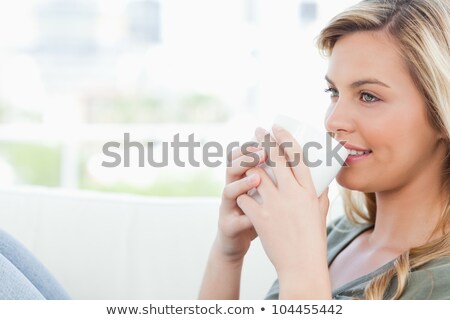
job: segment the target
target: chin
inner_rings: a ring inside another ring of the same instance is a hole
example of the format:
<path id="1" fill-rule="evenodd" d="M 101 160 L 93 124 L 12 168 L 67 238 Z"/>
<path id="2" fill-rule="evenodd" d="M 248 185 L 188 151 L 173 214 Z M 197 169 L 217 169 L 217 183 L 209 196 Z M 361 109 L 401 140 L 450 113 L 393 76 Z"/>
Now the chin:
<path id="1" fill-rule="evenodd" d="M 357 177 L 351 175 L 341 170 L 336 177 L 336 182 L 342 187 L 351 190 L 359 191 L 361 192 L 368 193 L 375 192 L 374 189 L 369 186 L 367 178 Z"/>

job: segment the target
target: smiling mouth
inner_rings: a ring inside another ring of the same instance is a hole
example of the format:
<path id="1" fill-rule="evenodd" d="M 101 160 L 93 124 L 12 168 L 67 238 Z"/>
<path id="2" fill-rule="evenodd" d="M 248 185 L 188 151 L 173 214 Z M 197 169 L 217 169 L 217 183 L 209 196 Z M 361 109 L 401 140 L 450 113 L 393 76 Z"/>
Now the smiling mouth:
<path id="1" fill-rule="evenodd" d="M 365 149 L 361 147 L 353 145 L 350 144 L 345 141 L 340 141 L 341 144 L 345 147 L 348 152 L 348 155 L 345 161 L 345 166 L 351 167 L 349 166 L 354 165 L 355 165 L 360 162 L 365 160 L 365 159 L 370 157 L 373 152 L 369 149 Z"/>
<path id="2" fill-rule="evenodd" d="M 340 143 L 340 144 L 345 147 L 345 148 L 351 156 L 358 156 L 372 153 L 372 150 L 368 149 L 365 149 L 361 147 L 353 145 L 344 140 L 338 142 Z"/>
<path id="3" fill-rule="evenodd" d="M 347 150 L 349 154 L 349 156 L 361 156 L 366 155 L 372 153 L 372 151 L 371 150 L 367 150 L 363 151 L 351 149 L 347 149 Z"/>
<path id="4" fill-rule="evenodd" d="M 352 167 L 350 166 L 355 165 L 360 162 L 365 160 L 366 158 L 370 158 L 372 153 L 372 151 L 371 150 L 363 151 L 347 150 L 349 151 L 349 155 L 347 157 L 345 161 L 345 166 Z"/>

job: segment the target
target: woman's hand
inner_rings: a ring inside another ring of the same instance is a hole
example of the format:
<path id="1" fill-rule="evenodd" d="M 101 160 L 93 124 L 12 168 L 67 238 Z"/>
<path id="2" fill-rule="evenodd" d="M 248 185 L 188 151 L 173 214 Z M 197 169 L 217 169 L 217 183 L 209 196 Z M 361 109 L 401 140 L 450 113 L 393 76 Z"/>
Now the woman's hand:
<path id="1" fill-rule="evenodd" d="M 252 168 L 245 173 L 250 176 L 256 174 L 261 178 L 257 189 L 263 201 L 261 205 L 246 194 L 241 194 L 237 199 L 238 205 L 249 219 L 249 224 L 253 225 L 260 238 L 266 253 L 277 271 L 280 283 L 280 289 L 288 287 L 287 283 L 294 281 L 297 285 L 288 289 L 294 289 L 310 281 L 317 281 L 316 275 L 329 280 L 326 257 L 326 216 L 329 205 L 327 190 L 318 199 L 312 180 L 309 168 L 303 163 L 301 148 L 289 132 L 279 127 L 274 127 L 273 131 L 276 141 L 272 139 L 272 145 L 269 149 L 269 158 L 277 182 L 276 186 L 262 168 Z M 255 134 L 260 141 L 269 133 L 259 128 Z M 280 151 L 279 145 L 284 145 L 284 156 Z M 288 162 L 298 163 L 290 168 Z M 326 280 L 323 287 L 327 287 Z M 328 288 L 324 288 L 326 293 Z"/>
<path id="2" fill-rule="evenodd" d="M 215 247 L 224 258 L 229 262 L 241 262 L 248 250 L 251 242 L 257 236 L 254 227 L 249 219 L 237 205 L 236 199 L 259 185 L 261 178 L 257 175 L 246 175 L 247 171 L 264 162 L 266 157 L 263 149 L 258 146 L 245 148 L 250 153 L 242 152 L 242 148 L 237 148 L 232 151 L 231 158 L 231 163 L 227 165 L 226 174 L 226 185 L 223 191 L 219 212 L 219 228 L 215 244 Z"/>
<path id="3" fill-rule="evenodd" d="M 240 289 L 240 281 L 243 262 L 243 259 L 249 248 L 252 240 L 256 237 L 256 233 L 250 220 L 243 213 L 236 203 L 236 199 L 241 195 L 258 186 L 260 181 L 260 177 L 255 175 L 246 176 L 246 171 L 265 161 L 264 149 L 258 148 L 238 148 L 233 151 L 227 164 L 226 177 L 226 185 L 223 191 L 219 212 L 219 223 L 217 236 L 210 253 L 208 261 L 199 294 L 199 299 L 212 299 L 216 300 L 229 299 L 239 299 Z"/>

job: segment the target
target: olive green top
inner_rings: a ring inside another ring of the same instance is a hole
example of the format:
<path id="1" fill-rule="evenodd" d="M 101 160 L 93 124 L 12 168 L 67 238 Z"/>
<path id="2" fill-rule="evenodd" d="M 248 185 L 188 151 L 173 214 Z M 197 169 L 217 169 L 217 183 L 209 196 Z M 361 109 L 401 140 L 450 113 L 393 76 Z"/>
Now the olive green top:
<path id="1" fill-rule="evenodd" d="M 424 300 L 429 299 L 433 300 L 450 299 L 450 257 L 444 257 L 430 261 L 426 264 L 415 269 L 411 270 L 407 285 L 400 299 L 413 300 Z M 370 224 L 356 226 L 348 221 L 346 217 L 342 217 L 327 227 L 327 258 L 329 266 L 337 255 L 352 241 L 363 232 L 374 226 Z M 332 298 L 337 300 L 344 299 L 363 298 L 364 287 L 375 277 L 390 268 L 394 264 L 394 259 L 374 271 L 351 281 L 335 289 L 332 293 Z M 270 289 L 265 298 L 271 300 L 278 299 L 279 289 L 278 279 L 276 280 Z M 394 277 L 386 291 L 385 299 L 392 297 L 397 286 L 397 279 Z"/>

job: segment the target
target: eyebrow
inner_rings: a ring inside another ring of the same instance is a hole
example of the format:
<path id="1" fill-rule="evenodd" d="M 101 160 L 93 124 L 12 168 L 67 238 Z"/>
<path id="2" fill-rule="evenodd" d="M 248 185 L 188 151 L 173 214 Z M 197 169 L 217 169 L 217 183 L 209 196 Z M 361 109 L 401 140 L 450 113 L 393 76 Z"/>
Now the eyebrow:
<path id="1" fill-rule="evenodd" d="M 387 88 L 391 88 L 388 85 L 376 79 L 372 78 L 368 79 L 365 79 L 356 81 L 351 84 L 350 87 L 354 89 L 367 84 L 374 84 L 382 86 Z M 334 86 L 335 86 L 334 82 L 327 76 L 325 76 L 325 80 L 332 84 Z"/>

